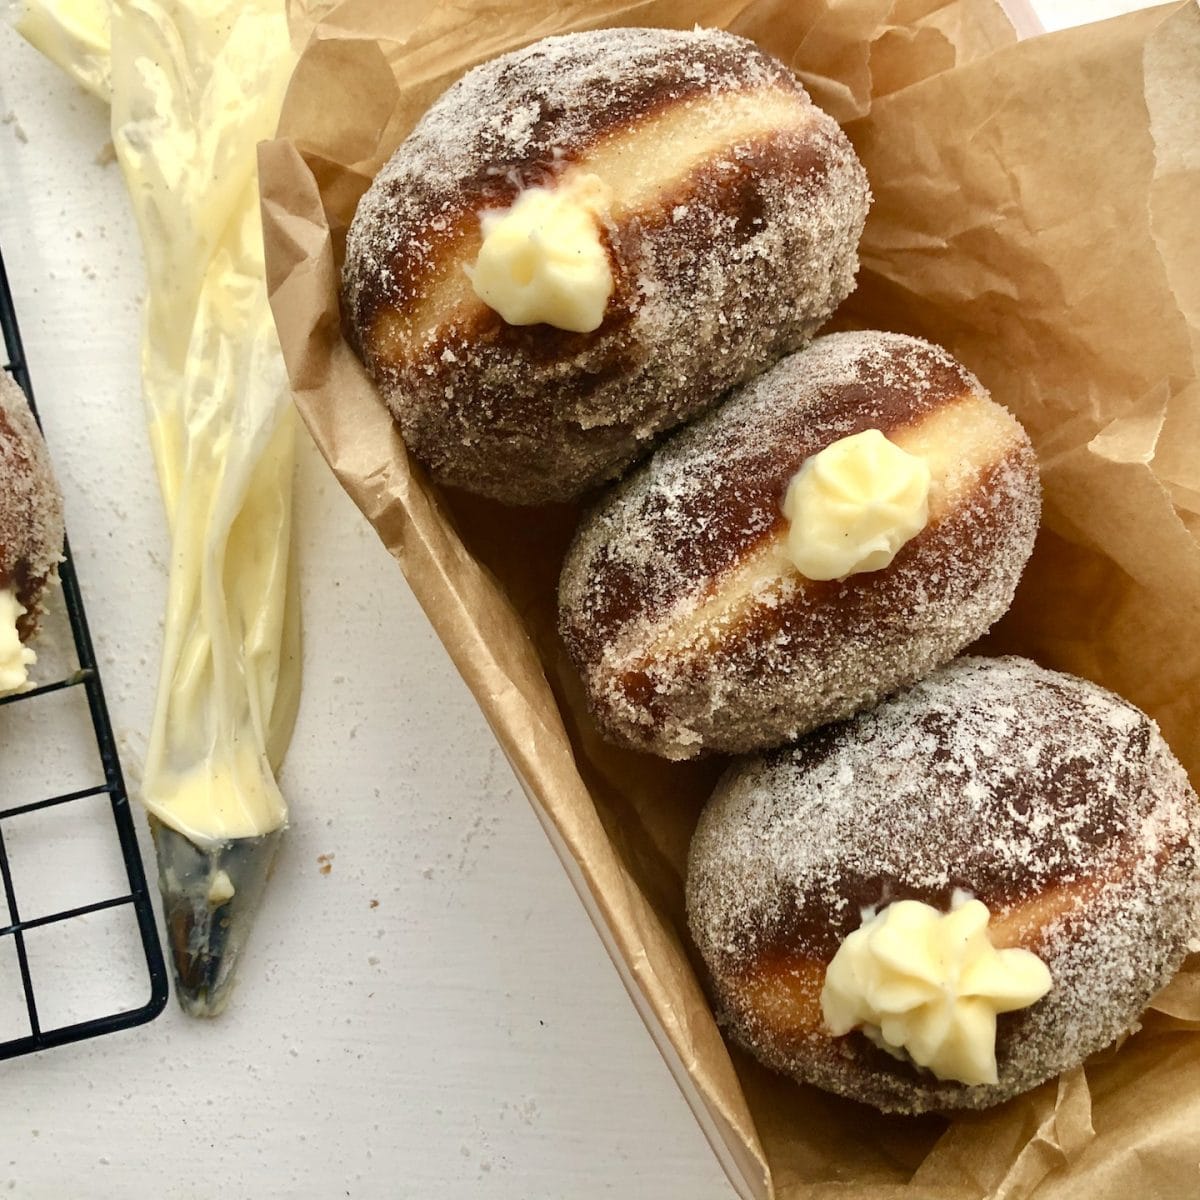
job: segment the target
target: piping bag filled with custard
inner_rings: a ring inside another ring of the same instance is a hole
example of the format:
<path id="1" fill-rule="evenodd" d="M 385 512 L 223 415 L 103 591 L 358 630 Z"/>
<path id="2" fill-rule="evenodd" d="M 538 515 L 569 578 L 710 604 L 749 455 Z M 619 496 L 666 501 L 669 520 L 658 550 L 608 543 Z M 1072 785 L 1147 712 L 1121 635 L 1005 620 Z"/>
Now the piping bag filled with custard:
<path id="1" fill-rule="evenodd" d="M 291 734 L 299 693 L 299 625 L 290 548 L 295 420 L 265 290 L 255 157 L 256 142 L 272 134 L 293 59 L 282 2 L 260 0 L 29 0 L 18 27 L 30 42 L 111 107 L 113 141 L 140 230 L 148 279 L 142 357 L 146 413 L 171 537 L 171 566 L 160 679 L 141 792 L 150 816 L 180 1004 L 191 1015 L 213 1016 L 222 1011 L 288 817 L 275 777 Z"/>

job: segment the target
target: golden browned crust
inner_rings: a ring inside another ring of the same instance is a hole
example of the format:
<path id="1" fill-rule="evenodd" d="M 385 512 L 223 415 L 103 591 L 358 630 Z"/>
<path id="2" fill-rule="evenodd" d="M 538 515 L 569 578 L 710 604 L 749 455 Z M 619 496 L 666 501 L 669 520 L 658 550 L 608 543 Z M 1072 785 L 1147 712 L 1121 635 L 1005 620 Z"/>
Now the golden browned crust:
<path id="1" fill-rule="evenodd" d="M 672 439 L 585 520 L 565 562 L 560 585 L 561 634 L 583 677 L 597 723 L 612 739 L 675 759 L 705 751 L 742 752 L 779 744 L 827 721 L 842 718 L 931 671 L 980 635 L 1006 610 L 1035 536 L 1040 506 L 1036 463 L 1025 433 L 966 370 L 941 349 L 898 335 L 867 333 L 824 337 L 732 395 L 720 409 Z M 789 481 L 805 460 L 834 440 L 874 427 L 926 458 L 933 472 L 929 525 L 899 551 L 889 568 L 826 583 L 805 580 L 782 553 L 787 527 L 780 506 Z"/>
<path id="2" fill-rule="evenodd" d="M 62 500 L 54 477 L 48 452 L 22 392 L 5 372 L 0 372 L 0 588 L 12 589 L 27 612 L 18 620 L 18 632 L 25 642 L 36 632 L 46 585 L 56 574 L 64 539 Z"/>
<path id="3" fill-rule="evenodd" d="M 1026 660 L 962 658 L 913 688 L 849 722 L 823 728 L 795 745 L 736 765 L 723 778 L 701 818 L 691 849 L 687 889 L 690 929 L 711 972 L 720 1012 L 734 1037 L 769 1064 L 798 1078 L 889 1110 L 908 1112 L 993 1105 L 1075 1064 L 1124 1033 L 1182 960 L 1192 930 L 1198 885 L 1199 808 L 1185 775 L 1150 719 L 1116 696 L 1082 680 L 1048 671 Z M 900 899 L 916 899 L 946 910 L 957 888 L 979 897 L 995 914 L 990 932 L 997 946 L 1024 946 L 1045 960 L 1054 982 L 1050 994 L 1030 1008 L 1000 1016 L 997 1037 L 999 1084 L 979 1087 L 943 1081 L 882 1051 L 858 1032 L 834 1039 L 822 1029 L 819 999 L 827 964 L 866 912 Z"/>
<path id="4" fill-rule="evenodd" d="M 441 481 L 517 504 L 564 499 L 617 474 L 665 430 L 707 407 L 719 394 L 810 339 L 852 287 L 867 199 L 866 179 L 847 140 L 784 67 L 744 40 L 718 31 L 606 30 L 550 39 L 475 69 L 437 102 L 365 194 L 348 235 L 343 294 L 347 329 L 413 450 Z M 603 232 L 616 286 L 602 326 L 591 334 L 507 325 L 470 292 L 463 269 L 478 253 L 480 214 L 510 204 L 520 189 L 580 172 L 599 173 L 615 194 Z"/>

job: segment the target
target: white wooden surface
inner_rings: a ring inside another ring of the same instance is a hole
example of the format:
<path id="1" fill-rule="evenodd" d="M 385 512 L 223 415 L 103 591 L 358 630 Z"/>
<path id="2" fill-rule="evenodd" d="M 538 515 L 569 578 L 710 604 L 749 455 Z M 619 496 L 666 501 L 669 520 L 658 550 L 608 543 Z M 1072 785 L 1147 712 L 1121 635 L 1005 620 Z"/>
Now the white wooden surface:
<path id="1" fill-rule="evenodd" d="M 229 1013 L 212 1025 L 184 1019 L 174 1007 L 142 1029 L 0 1064 L 0 1194 L 38 1198 L 347 1197 L 653 1197 L 726 1200 L 732 1193 L 625 993 L 487 728 L 387 555 L 303 438 L 297 513 L 306 637 L 304 698 L 283 781 L 293 812 L 292 828 Z M 141 413 L 137 368 L 142 269 L 117 167 L 102 164 L 106 115 L 0 23 L 0 233 L 45 425 L 67 498 L 67 517 L 115 724 L 133 777 L 151 711 L 164 590 L 165 533 Z M 96 935 L 124 971 L 106 979 L 102 963 L 44 953 L 45 979 L 67 1011 L 79 1015 L 137 983 L 128 937 L 97 918 Z M 22 866 L 48 906 L 69 893 L 98 843 L 85 826 L 68 834 L 53 865 L 29 858 Z M 1136 6 L 1122 0 L 1043 0 L 1035 6 L 1052 27 Z M 2 752 L 0 779 L 38 769 Z M 320 874 L 319 854 L 333 857 L 329 875 Z"/>

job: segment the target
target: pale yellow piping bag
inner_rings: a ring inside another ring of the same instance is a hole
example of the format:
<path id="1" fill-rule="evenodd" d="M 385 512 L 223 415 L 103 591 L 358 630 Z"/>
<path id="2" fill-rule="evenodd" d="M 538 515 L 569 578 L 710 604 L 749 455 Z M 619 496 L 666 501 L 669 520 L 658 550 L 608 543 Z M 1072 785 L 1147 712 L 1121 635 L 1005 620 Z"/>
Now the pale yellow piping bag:
<path id="1" fill-rule="evenodd" d="M 299 623 L 290 546 L 295 425 L 265 288 L 256 171 L 256 144 L 273 133 L 294 59 L 282 0 L 29 0 L 17 29 L 79 82 L 111 105 L 113 140 L 142 238 L 148 281 L 142 359 L 147 418 L 171 535 L 172 553 L 161 674 L 140 796 L 151 815 L 179 999 L 189 1013 L 215 1016 L 228 1000 L 233 970 L 262 893 L 288 815 L 275 776 L 291 734 L 299 693 Z"/>

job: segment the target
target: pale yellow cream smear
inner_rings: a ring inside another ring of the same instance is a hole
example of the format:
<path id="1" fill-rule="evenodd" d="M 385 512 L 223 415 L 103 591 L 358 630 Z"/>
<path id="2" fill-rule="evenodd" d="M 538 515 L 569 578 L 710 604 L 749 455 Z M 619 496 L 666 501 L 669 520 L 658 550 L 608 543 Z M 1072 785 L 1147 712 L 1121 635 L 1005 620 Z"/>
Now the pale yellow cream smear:
<path id="1" fill-rule="evenodd" d="M 924 528 L 929 518 L 928 498 L 931 476 L 927 462 L 889 441 L 879 429 L 870 429 L 838 440 L 806 460 L 789 484 L 782 507 L 789 523 L 785 553 L 799 572 L 812 580 L 841 579 L 856 573 L 876 571 L 889 566 L 902 546 Z"/>
<path id="2" fill-rule="evenodd" d="M 509 209 L 482 215 L 483 241 L 475 265 L 467 271 L 476 295 L 511 325 L 548 324 L 567 331 L 590 332 L 601 326 L 614 283 L 608 254 L 601 239 L 600 223 L 612 200 L 611 189 L 596 176 L 584 173 L 553 188 L 532 187 L 522 191 Z"/>
<path id="3" fill-rule="evenodd" d="M 28 685 L 28 668 L 37 661 L 35 652 L 21 642 L 17 627 L 18 618 L 26 613 L 12 589 L 0 589 L 0 696 L 24 690 Z"/>
<path id="4" fill-rule="evenodd" d="M 973 1084 L 996 1084 L 998 1079 L 995 1049 L 997 1014 L 1031 1006 L 1052 988 L 1050 971 L 1034 953 L 1023 949 L 996 949 L 988 938 L 989 909 L 973 898 L 944 913 L 919 901 L 905 900 L 891 904 L 844 939 L 828 968 L 820 1000 L 827 1031 L 838 1037 L 858 1028 L 884 1050 L 928 1069 L 940 1079 Z"/>

